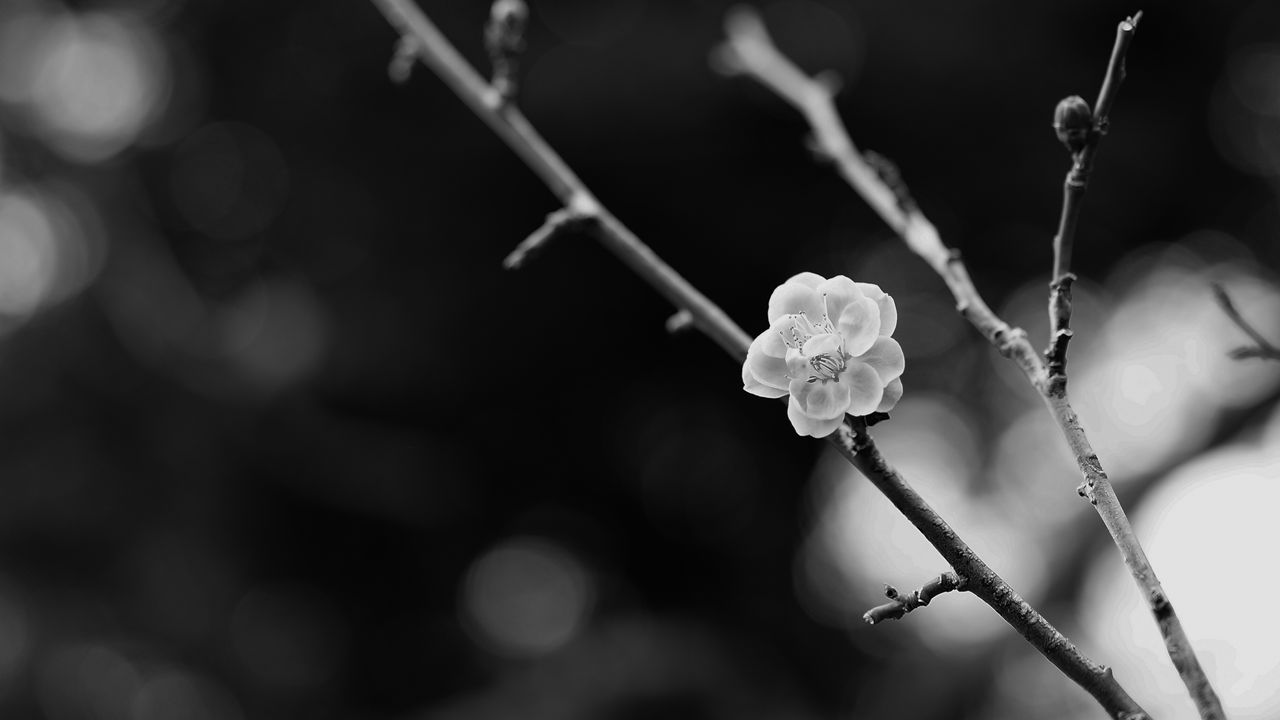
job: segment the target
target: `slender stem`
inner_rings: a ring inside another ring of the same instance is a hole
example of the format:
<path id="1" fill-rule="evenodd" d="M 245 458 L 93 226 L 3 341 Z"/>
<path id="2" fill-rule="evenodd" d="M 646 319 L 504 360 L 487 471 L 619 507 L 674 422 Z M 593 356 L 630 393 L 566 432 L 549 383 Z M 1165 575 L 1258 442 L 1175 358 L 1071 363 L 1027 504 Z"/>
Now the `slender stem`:
<path id="1" fill-rule="evenodd" d="M 1073 153 L 1073 162 L 1064 179 L 1062 207 L 1057 231 L 1053 239 L 1053 265 L 1049 306 L 1051 345 L 1046 352 L 1049 373 L 1056 381 L 1065 382 L 1066 348 L 1071 337 L 1070 324 L 1071 312 L 1071 284 L 1074 279 L 1070 272 L 1072 252 L 1084 196 L 1087 189 L 1099 142 L 1108 129 L 1110 112 L 1125 76 L 1125 57 L 1142 15 L 1140 11 L 1134 16 L 1118 23 L 1115 42 L 1093 114 L 1093 125 L 1079 151 Z"/>
<path id="2" fill-rule="evenodd" d="M 814 144 L 832 159 L 851 186 L 898 233 L 911 250 L 924 259 L 943 279 L 955 298 L 959 311 L 1003 354 L 1013 359 L 1043 398 L 1063 432 L 1085 480 L 1080 491 L 1095 507 L 1156 619 L 1168 653 L 1204 720 L 1225 719 L 1221 705 L 1111 486 L 1066 396 L 1065 373 L 1053 373 L 1019 328 L 1012 328 L 989 309 L 971 282 L 958 253 L 945 247 L 933 226 L 914 203 L 901 202 L 905 189 L 900 183 L 894 188 L 883 182 L 852 143 L 835 110 L 830 88 L 805 74 L 774 46 L 761 20 L 750 11 L 736 11 L 726 20 L 727 40 L 720 50 L 721 66 L 754 78 L 796 107 L 808 120 L 814 133 Z M 1111 65 L 1120 68 L 1137 17 L 1122 23 Z M 1106 83 L 1099 104 L 1104 114 L 1109 111 L 1118 81 Z M 1065 339 L 1054 342 L 1065 353 Z M 1069 272 L 1061 277 L 1069 289 Z M 1107 74 L 1119 77 L 1119 69 Z"/>
<path id="3" fill-rule="evenodd" d="M 872 608 L 863 614 L 863 620 L 869 624 L 874 624 L 890 619 L 900 619 L 909 613 L 921 607 L 928 606 L 933 599 L 944 593 L 964 589 L 966 579 L 953 572 L 944 572 L 923 585 L 918 589 L 902 596 L 892 585 L 885 585 L 885 593 L 890 602 Z"/>
<path id="4" fill-rule="evenodd" d="M 422 12 L 410 0 L 371 0 L 398 32 L 415 37 L 418 58 L 432 70 L 513 150 L 565 205 L 581 215 L 594 215 L 597 221 L 590 226 L 595 237 L 673 305 L 690 313 L 695 324 L 725 350 L 736 356 L 745 355 L 751 339 L 725 313 L 664 262 L 600 204 L 568 166 L 537 132 L 514 104 L 505 101 L 453 47 Z"/>
<path id="5" fill-rule="evenodd" d="M 689 313 L 695 325 L 739 361 L 744 359 L 751 340 L 728 316 L 681 278 L 595 200 L 583 184 L 537 134 L 513 105 L 493 99 L 497 96 L 410 0 L 372 0 L 398 31 L 416 38 L 418 54 L 544 181 L 567 206 L 596 216 L 595 237 L 679 309 Z M 1110 671 L 1085 657 L 978 557 L 882 457 L 861 420 L 848 419 L 830 438 L 830 442 L 880 490 L 968 581 L 966 587 L 988 604 L 1066 675 L 1092 694 L 1111 716 L 1122 720 L 1148 717 L 1111 676 Z M 992 337 L 1010 332 L 974 293 L 969 312 L 992 321 Z M 954 275 L 958 288 L 969 282 L 962 266 L 955 266 Z M 954 261 L 946 251 L 937 259 L 942 268 Z"/>
<path id="6" fill-rule="evenodd" d="M 1088 658 L 1022 598 L 972 550 L 883 457 L 861 424 L 855 421 L 846 423 L 831 438 L 841 453 L 873 483 L 922 533 L 959 575 L 965 579 L 964 589 L 974 594 L 991 607 L 1064 674 L 1088 692 L 1114 718 L 1134 718 L 1149 717 L 1116 681 L 1110 669 L 1096 663 Z"/>

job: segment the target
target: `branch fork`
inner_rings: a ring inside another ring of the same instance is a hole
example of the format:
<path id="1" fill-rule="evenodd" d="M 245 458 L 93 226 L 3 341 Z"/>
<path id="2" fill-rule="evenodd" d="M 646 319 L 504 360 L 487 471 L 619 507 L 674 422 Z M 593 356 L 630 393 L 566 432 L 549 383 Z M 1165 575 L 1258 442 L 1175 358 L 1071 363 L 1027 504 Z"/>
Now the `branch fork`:
<path id="1" fill-rule="evenodd" d="M 592 197 L 586 187 L 532 127 L 513 102 L 509 102 L 462 57 L 411 0 L 371 0 L 399 34 L 416 38 L 412 50 L 519 156 L 564 204 L 534 235 L 546 235 L 534 248 L 578 223 L 680 311 L 686 311 L 698 328 L 739 361 L 743 360 L 751 340 L 725 313 L 674 271 Z M 966 318 L 1019 365 L 1034 383 L 1045 374 L 1043 362 L 1021 333 L 995 316 L 975 289 L 959 257 L 948 250 L 927 218 L 915 207 L 907 206 L 852 144 L 831 103 L 833 88 L 806 76 L 774 48 L 761 21 L 748 11 L 737 11 L 730 16 L 730 51 L 721 51 L 723 66 L 755 76 L 801 109 L 810 120 L 818 143 L 827 148 L 841 173 L 904 240 L 943 277 Z M 1109 669 L 1087 658 L 974 553 L 885 460 L 867 431 L 865 418 L 847 418 L 828 441 L 901 511 L 952 566 L 956 578 L 965 577 L 965 588 L 984 601 L 1068 677 L 1092 695 L 1111 717 L 1132 720 L 1149 717 L 1115 680 Z M 1099 510 L 1132 568 L 1150 569 L 1103 475 L 1094 485 Z M 1087 444 L 1064 395 L 1045 395 L 1070 442 Z M 1174 658 L 1182 672 L 1181 659 L 1195 659 L 1182 635 L 1187 652 Z M 1170 605 L 1166 619 L 1176 625 L 1177 619 Z"/>
<path id="2" fill-rule="evenodd" d="M 1109 127 L 1109 113 L 1124 73 L 1124 59 L 1142 13 L 1119 22 L 1107 72 L 1093 112 L 1081 98 L 1066 98 L 1055 114 L 1055 129 L 1072 154 L 1072 165 L 1064 180 L 1063 207 L 1054 244 L 1054 262 L 1049 306 L 1050 345 L 1041 355 L 1031 346 L 1023 331 L 1011 327 L 992 312 L 978 293 L 957 253 L 947 248 L 920 209 L 897 203 L 898 194 L 855 149 L 828 93 L 775 48 L 759 18 L 747 10 L 734 11 L 726 23 L 728 39 L 720 52 L 726 67 L 759 81 L 804 114 L 813 128 L 813 136 L 836 161 L 836 169 L 912 250 L 935 270 L 954 295 L 959 312 L 1002 354 L 1013 360 L 1040 394 L 1061 429 L 1084 479 L 1078 493 L 1094 506 L 1135 580 L 1146 596 L 1164 598 L 1157 621 L 1169 655 L 1204 720 L 1220 720 L 1226 716 L 1154 572 L 1066 395 L 1066 348 L 1071 337 L 1070 256 L 1081 204 L 1099 140 Z M 1142 711 L 1138 708 L 1114 708 L 1101 700 L 1115 718 Z"/>

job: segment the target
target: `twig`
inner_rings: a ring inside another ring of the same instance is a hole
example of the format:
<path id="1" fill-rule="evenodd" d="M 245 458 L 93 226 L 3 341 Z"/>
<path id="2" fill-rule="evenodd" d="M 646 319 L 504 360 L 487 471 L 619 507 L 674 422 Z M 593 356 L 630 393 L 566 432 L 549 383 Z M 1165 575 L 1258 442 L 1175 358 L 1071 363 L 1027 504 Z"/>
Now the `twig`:
<path id="1" fill-rule="evenodd" d="M 944 572 L 916 590 L 905 595 L 900 594 L 892 585 L 885 585 L 885 595 L 892 601 L 869 609 L 862 617 L 865 622 L 873 625 L 884 620 L 899 619 L 916 609 L 927 605 L 938 595 L 964 588 L 965 580 L 953 572 Z"/>
<path id="2" fill-rule="evenodd" d="M 569 206 L 550 213 L 543 224 L 513 250 L 503 261 L 503 266 L 508 269 L 519 269 L 529 260 L 536 256 L 546 244 L 560 235 L 581 229 L 591 224 L 595 219 L 594 213 Z"/>
<path id="3" fill-rule="evenodd" d="M 1062 208 L 1057 231 L 1053 239 L 1054 262 L 1050 287 L 1049 313 L 1050 319 L 1050 347 L 1045 351 L 1050 379 L 1055 382 L 1066 382 L 1065 370 L 1067 345 L 1072 335 L 1070 328 L 1071 308 L 1071 285 L 1075 278 L 1070 272 L 1071 256 L 1083 199 L 1093 167 L 1099 140 L 1108 131 L 1110 111 L 1125 75 L 1125 56 L 1143 13 L 1139 12 L 1118 24 L 1115 42 L 1105 76 L 1092 115 L 1087 104 L 1076 95 L 1060 101 L 1055 112 L 1055 130 L 1072 155 L 1073 162 L 1064 179 Z"/>
<path id="4" fill-rule="evenodd" d="M 599 204 L 582 183 L 527 122 L 512 103 L 499 102 L 496 95 L 410 0 L 372 0 L 396 30 L 416 37 L 419 58 L 438 75 L 513 149 L 566 205 L 588 211 L 599 221 L 593 224 L 595 237 L 665 298 L 692 317 L 695 325 L 739 361 L 744 360 L 751 339 L 723 312 L 680 277 Z M 956 570 L 971 581 L 967 588 L 989 605 L 1058 668 L 1094 696 L 1113 718 L 1134 719 L 1149 717 L 1112 677 L 1110 670 L 1088 659 L 989 568 L 896 472 L 880 454 L 862 419 L 847 419 L 829 441 L 887 497 Z"/>
<path id="5" fill-rule="evenodd" d="M 1226 291 L 1220 284 L 1214 283 L 1212 289 L 1219 304 L 1227 316 L 1254 342 L 1254 346 L 1244 346 L 1233 349 L 1228 353 L 1233 359 L 1240 359 L 1255 357 L 1276 360 L 1280 360 L 1280 350 L 1266 338 L 1243 317 Z"/>
<path id="6" fill-rule="evenodd" d="M 1021 597 L 973 551 L 883 457 L 860 421 L 853 419 L 841 426 L 831 437 L 836 447 L 845 458 L 866 476 L 939 552 L 957 574 L 965 579 L 964 590 L 972 593 L 992 608 L 1063 673 L 1092 695 L 1112 718 L 1150 718 L 1116 681 L 1111 670 L 1090 660 Z"/>
<path id="7" fill-rule="evenodd" d="M 1066 396 L 1065 377 L 1060 382 L 1051 376 L 1046 363 L 1031 345 L 1022 329 L 1012 328 L 991 311 L 973 285 L 957 251 L 946 248 L 936 230 L 919 209 L 896 201 L 900 193 L 884 183 L 854 146 L 836 112 L 831 92 L 806 75 L 774 46 L 761 20 L 749 10 L 736 10 L 726 20 L 727 41 L 718 51 L 718 66 L 753 77 L 804 113 L 813 130 L 815 140 L 846 180 L 900 237 L 942 277 L 956 300 L 958 309 L 1001 353 L 1014 360 L 1040 394 L 1062 430 L 1084 479 L 1079 492 L 1093 504 L 1155 617 L 1168 653 L 1204 720 L 1220 720 L 1226 716 L 1173 609 L 1132 528 Z M 1121 24 L 1111 64 L 1122 63 L 1134 24 L 1133 18 Z M 1098 131 L 1103 132 L 1117 81 L 1105 82 L 1098 115 L 1103 119 Z"/>
<path id="8" fill-rule="evenodd" d="M 589 227 L 596 239 L 677 308 L 688 310 L 699 328 L 721 347 L 735 356 L 744 355 L 751 339 L 728 316 L 655 254 L 599 203 L 582 182 L 534 129 L 514 103 L 506 102 L 456 50 L 411 0 L 371 0 L 399 34 L 416 37 L 415 49 L 420 60 L 446 83 L 528 166 L 568 208 L 596 219 Z"/>

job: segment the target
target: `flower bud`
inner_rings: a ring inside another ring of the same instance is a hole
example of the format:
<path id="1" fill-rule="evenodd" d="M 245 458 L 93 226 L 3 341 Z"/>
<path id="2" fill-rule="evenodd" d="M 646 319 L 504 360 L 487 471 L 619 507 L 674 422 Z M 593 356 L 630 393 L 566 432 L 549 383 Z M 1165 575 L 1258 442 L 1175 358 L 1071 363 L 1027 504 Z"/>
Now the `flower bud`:
<path id="1" fill-rule="evenodd" d="M 516 94 L 518 62 L 519 56 L 524 47 L 524 30 L 528 15 L 528 8 L 523 0 L 496 0 L 491 7 L 490 19 L 486 26 L 484 35 L 486 47 L 489 53 L 493 69 L 492 85 L 503 100 L 512 100 Z"/>
<path id="2" fill-rule="evenodd" d="M 523 0 L 496 0 L 491 7 L 490 19 L 486 31 L 486 40 L 491 53 L 499 51 L 516 52 L 522 49 L 524 28 L 528 17 L 528 9 Z"/>
<path id="3" fill-rule="evenodd" d="M 1053 125 L 1058 138 L 1071 153 L 1075 154 L 1083 150 L 1088 141 L 1093 129 L 1093 115 L 1087 102 L 1079 96 L 1071 96 L 1061 100 L 1055 108 Z"/>

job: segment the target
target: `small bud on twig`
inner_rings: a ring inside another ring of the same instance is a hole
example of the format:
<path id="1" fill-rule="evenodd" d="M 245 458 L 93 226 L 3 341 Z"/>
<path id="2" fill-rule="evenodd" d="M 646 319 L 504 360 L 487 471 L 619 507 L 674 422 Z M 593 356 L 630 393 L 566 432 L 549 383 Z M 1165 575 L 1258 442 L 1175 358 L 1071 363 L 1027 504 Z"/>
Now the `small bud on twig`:
<path id="1" fill-rule="evenodd" d="M 485 29 L 485 43 L 493 68 L 492 85 L 500 97 L 509 101 L 515 97 L 518 81 L 517 75 L 519 55 L 524 49 L 524 30 L 528 16 L 528 9 L 523 0 L 496 0 L 491 7 L 490 17 Z"/>
<path id="2" fill-rule="evenodd" d="M 417 60 L 417 42 L 412 36 L 404 35 L 399 38 L 394 49 L 392 58 L 388 67 L 388 73 L 391 81 L 397 84 L 403 84 L 409 80 L 414 65 Z"/>
<path id="3" fill-rule="evenodd" d="M 666 329 L 668 333 L 675 334 L 688 330 L 694 326 L 694 316 L 686 309 L 681 309 L 668 318 L 665 324 Z"/>
<path id="4" fill-rule="evenodd" d="M 862 152 L 863 160 L 875 171 L 881 182 L 893 192 L 900 210 L 905 214 L 910 215 L 918 212 L 918 207 L 896 163 L 885 156 L 870 150 Z"/>
<path id="5" fill-rule="evenodd" d="M 920 607 L 926 606 L 937 596 L 944 593 L 964 589 L 966 580 L 954 572 L 944 572 L 916 590 L 904 595 L 891 585 L 885 585 L 885 596 L 892 601 L 873 608 L 864 613 L 863 620 L 868 624 L 875 624 L 883 620 L 898 619 Z"/>
<path id="6" fill-rule="evenodd" d="M 1055 108 L 1053 126 L 1058 138 L 1072 154 L 1079 154 L 1089 142 L 1094 128 L 1093 115 L 1088 103 L 1079 96 L 1070 96 L 1061 100 Z"/>

